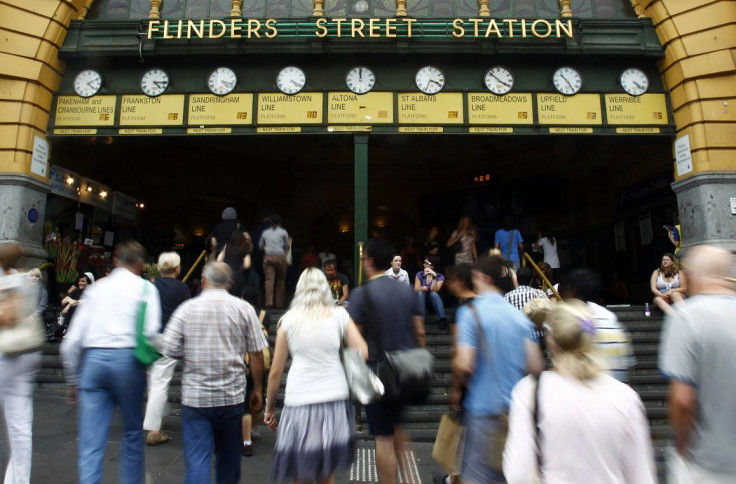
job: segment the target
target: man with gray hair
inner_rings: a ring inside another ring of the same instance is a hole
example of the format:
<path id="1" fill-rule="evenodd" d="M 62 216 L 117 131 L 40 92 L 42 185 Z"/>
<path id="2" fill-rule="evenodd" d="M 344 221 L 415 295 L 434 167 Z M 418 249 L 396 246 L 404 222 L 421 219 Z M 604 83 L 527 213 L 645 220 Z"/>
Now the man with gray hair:
<path id="1" fill-rule="evenodd" d="M 250 401 L 251 411 L 256 412 L 262 407 L 262 391 L 263 351 L 268 345 L 252 305 L 229 294 L 227 290 L 232 282 L 231 270 L 225 262 L 214 262 L 204 268 L 202 276 L 203 290 L 200 296 L 186 301 L 177 308 L 169 320 L 164 334 L 163 355 L 183 359 L 182 394 L 182 429 L 186 471 L 185 484 L 197 484 L 210 481 L 212 448 L 215 454 L 217 482 L 239 483 L 241 464 L 241 424 L 246 387 L 244 354 L 248 351 L 253 385 Z"/>
<path id="2" fill-rule="evenodd" d="M 116 268 L 98 283 L 85 289 L 74 321 L 62 342 L 60 350 L 67 382 L 69 400 L 74 402 L 79 394 L 78 438 L 78 460 L 79 482 L 83 484 L 101 482 L 104 456 L 111 422 L 116 405 L 122 414 L 124 436 L 120 461 L 120 482 L 143 483 L 144 475 L 143 405 L 146 382 L 146 371 L 133 354 L 136 343 L 137 321 L 141 303 L 146 302 L 144 333 L 148 339 L 156 338 L 161 322 L 158 290 L 149 282 L 141 278 L 144 267 L 145 249 L 135 240 L 119 243 L 115 248 L 113 259 Z"/>
<path id="3" fill-rule="evenodd" d="M 723 249 L 704 245 L 689 249 L 685 258 L 685 269 L 687 273 L 689 299 L 676 304 L 674 314 L 666 317 L 661 343 L 659 368 L 669 380 L 669 415 L 675 434 L 676 453 L 672 453 L 669 464 L 669 482 L 674 484 L 707 483 L 736 483 L 736 386 L 732 372 L 736 366 L 736 326 L 733 321 L 736 310 L 736 288 L 733 277 L 733 254 Z"/>

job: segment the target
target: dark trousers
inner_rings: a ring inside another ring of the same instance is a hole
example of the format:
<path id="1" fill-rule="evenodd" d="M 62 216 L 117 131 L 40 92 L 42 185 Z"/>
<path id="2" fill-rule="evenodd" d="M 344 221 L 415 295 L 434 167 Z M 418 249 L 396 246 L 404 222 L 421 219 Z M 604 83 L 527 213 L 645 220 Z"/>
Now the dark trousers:
<path id="1" fill-rule="evenodd" d="M 182 406 L 182 433 L 186 470 L 185 484 L 211 484 L 211 460 L 213 449 L 215 455 L 216 483 L 221 484 L 235 484 L 240 481 L 241 467 L 241 421 L 243 413 L 243 403 L 229 406 L 201 408 Z"/>

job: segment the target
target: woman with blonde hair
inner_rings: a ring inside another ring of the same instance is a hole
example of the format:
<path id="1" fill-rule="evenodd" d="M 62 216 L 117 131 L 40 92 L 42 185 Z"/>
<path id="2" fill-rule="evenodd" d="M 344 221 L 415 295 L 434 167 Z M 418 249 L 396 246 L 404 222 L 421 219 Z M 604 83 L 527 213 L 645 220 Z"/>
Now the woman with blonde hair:
<path id="1" fill-rule="evenodd" d="M 356 325 L 343 308 L 335 305 L 332 293 L 324 273 L 316 268 L 308 268 L 300 276 L 290 308 L 281 319 L 276 339 L 274 356 L 269 377 L 264 422 L 272 429 L 279 428 L 271 468 L 271 479 L 277 482 L 291 480 L 296 483 L 314 482 L 328 484 L 334 482 L 334 471 L 349 468 L 354 458 L 354 433 L 355 425 L 354 410 L 349 398 L 348 385 L 340 358 L 341 345 L 360 350 L 363 358 L 367 358 L 368 348 Z M 275 416 L 275 401 L 286 361 L 290 354 L 293 360 L 287 378 L 284 402 L 280 425 Z"/>
<path id="2" fill-rule="evenodd" d="M 514 387 L 510 411 L 509 432 L 503 458 L 503 471 L 509 484 L 538 482 L 647 484 L 656 482 L 655 468 L 649 430 L 644 407 L 637 393 L 627 385 L 601 372 L 596 359 L 592 354 L 592 345 L 595 333 L 593 317 L 581 301 L 569 300 L 550 307 L 546 318 L 547 342 L 554 364 L 553 370 L 542 372 L 538 379 L 528 375 Z"/>
<path id="3" fill-rule="evenodd" d="M 457 230 L 453 231 L 447 243 L 447 247 L 450 248 L 458 244 L 454 257 L 455 264 L 467 263 L 474 264 L 478 259 L 476 244 L 476 231 L 472 224 L 472 219 L 466 215 L 459 219 Z"/>

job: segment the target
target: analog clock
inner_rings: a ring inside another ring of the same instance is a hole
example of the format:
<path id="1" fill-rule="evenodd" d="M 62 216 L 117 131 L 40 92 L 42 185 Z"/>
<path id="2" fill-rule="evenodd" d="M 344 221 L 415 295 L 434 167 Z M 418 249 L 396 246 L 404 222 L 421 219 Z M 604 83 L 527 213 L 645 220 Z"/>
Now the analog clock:
<path id="1" fill-rule="evenodd" d="M 484 77 L 484 82 L 487 88 L 493 93 L 499 95 L 503 95 L 509 92 L 514 87 L 514 77 L 510 70 L 501 66 L 494 66 L 487 71 Z"/>
<path id="2" fill-rule="evenodd" d="M 442 90 L 445 84 L 445 77 L 443 73 L 439 68 L 432 66 L 425 66 L 418 70 L 415 76 L 415 82 L 420 91 L 424 92 L 426 94 L 435 94 Z"/>
<path id="3" fill-rule="evenodd" d="M 87 98 L 93 96 L 98 93 L 102 85 L 102 77 L 100 73 L 90 68 L 79 73 L 74 80 L 74 89 L 77 95 Z"/>
<path id="4" fill-rule="evenodd" d="M 561 93 L 567 95 L 573 95 L 580 91 L 582 84 L 582 77 L 578 70 L 572 67 L 564 66 L 566 67 L 561 67 L 554 72 L 552 79 L 555 88 Z"/>
<path id="5" fill-rule="evenodd" d="M 220 96 L 226 95 L 233 91 L 237 83 L 237 75 L 233 70 L 227 67 L 218 67 L 209 74 L 208 79 L 208 87 L 213 94 Z"/>
<path id="6" fill-rule="evenodd" d="M 370 91 L 375 86 L 376 78 L 372 70 L 367 67 L 359 66 L 351 69 L 347 72 L 345 80 L 347 87 L 353 92 L 357 94 L 364 94 Z"/>
<path id="7" fill-rule="evenodd" d="M 276 81 L 277 83 L 277 87 L 284 93 L 290 95 L 296 94 L 303 89 L 306 84 L 306 76 L 304 72 L 301 68 L 294 66 L 287 66 L 278 73 Z"/>
<path id="8" fill-rule="evenodd" d="M 649 86 L 649 82 L 648 78 L 644 72 L 637 68 L 628 68 L 621 73 L 619 79 L 620 84 L 624 91 L 633 96 L 638 96 L 644 94 L 647 90 Z"/>
<path id="9" fill-rule="evenodd" d="M 151 97 L 155 97 L 160 95 L 168 88 L 170 80 L 167 72 L 159 68 L 152 68 L 144 73 L 140 81 L 140 85 L 142 92 Z"/>

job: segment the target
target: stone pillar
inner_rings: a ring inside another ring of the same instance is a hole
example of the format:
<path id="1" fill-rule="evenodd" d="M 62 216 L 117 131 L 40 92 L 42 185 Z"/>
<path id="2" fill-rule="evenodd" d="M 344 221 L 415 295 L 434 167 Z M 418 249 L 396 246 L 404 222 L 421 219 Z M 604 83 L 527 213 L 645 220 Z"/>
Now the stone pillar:
<path id="1" fill-rule="evenodd" d="M 0 175 L 0 243 L 9 242 L 17 243 L 23 250 L 24 256 L 19 263 L 19 266 L 28 268 L 37 266 L 48 256 L 42 246 L 43 228 L 45 218 L 46 202 L 50 187 L 48 184 L 28 175 L 8 173 Z"/>
<path id="2" fill-rule="evenodd" d="M 231 6 L 232 8 L 230 14 L 231 17 L 242 17 L 242 8 L 243 0 L 232 0 L 231 2 Z"/>
<path id="3" fill-rule="evenodd" d="M 573 13 L 571 9 L 571 0 L 561 0 L 559 1 L 561 10 L 560 13 L 561 17 L 566 18 L 572 17 Z"/>
<path id="4" fill-rule="evenodd" d="M 160 9 L 162 5 L 162 0 L 150 0 L 150 3 L 151 9 L 149 13 L 149 18 L 153 19 L 157 19 L 160 18 Z"/>
<path id="5" fill-rule="evenodd" d="M 699 173 L 674 183 L 672 187 L 677 196 L 679 214 L 682 231 L 683 248 L 701 244 L 715 245 L 736 253 L 736 216 L 731 213 L 731 199 L 736 197 L 736 172 L 730 171 L 715 171 Z"/>
<path id="6" fill-rule="evenodd" d="M 313 16 L 318 17 L 323 17 L 324 15 L 324 11 L 323 7 L 324 3 L 324 0 L 314 0 L 313 3 Z"/>
<path id="7" fill-rule="evenodd" d="M 491 15 L 491 13 L 489 7 L 489 0 L 478 0 L 479 9 L 478 14 L 481 17 L 486 17 Z"/>

